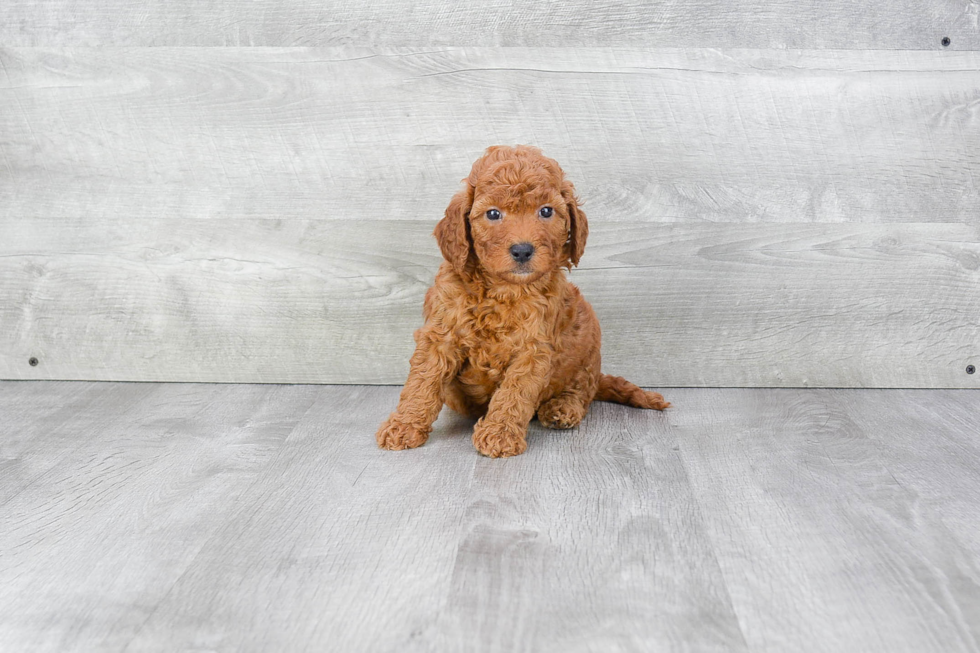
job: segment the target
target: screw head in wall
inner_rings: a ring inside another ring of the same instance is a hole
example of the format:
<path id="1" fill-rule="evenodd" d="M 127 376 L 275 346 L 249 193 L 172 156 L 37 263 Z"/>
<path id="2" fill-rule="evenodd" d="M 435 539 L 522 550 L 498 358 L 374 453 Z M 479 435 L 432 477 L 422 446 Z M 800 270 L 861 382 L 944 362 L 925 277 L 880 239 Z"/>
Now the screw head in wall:
<path id="1" fill-rule="evenodd" d="M 37 358 L 35 357 L 31 357 L 28 362 L 30 366 L 35 367 L 37 366 L 39 362 Z"/>
<path id="2" fill-rule="evenodd" d="M 942 38 L 941 43 L 943 47 L 948 47 L 951 43 L 951 39 L 947 36 Z"/>
<path id="3" fill-rule="evenodd" d="M 969 374 L 974 374 L 975 372 L 975 366 L 971 364 L 966 367 L 966 373 Z"/>

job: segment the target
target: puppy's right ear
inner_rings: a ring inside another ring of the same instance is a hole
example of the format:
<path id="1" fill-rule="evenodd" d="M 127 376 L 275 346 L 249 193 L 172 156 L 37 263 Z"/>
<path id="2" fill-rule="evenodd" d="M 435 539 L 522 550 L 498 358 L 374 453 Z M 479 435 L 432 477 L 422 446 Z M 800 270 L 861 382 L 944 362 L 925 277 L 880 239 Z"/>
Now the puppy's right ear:
<path id="1" fill-rule="evenodd" d="M 463 272 L 469 260 L 472 249 L 472 240 L 469 230 L 469 212 L 473 201 L 474 189 L 468 180 L 464 180 L 465 187 L 455 194 L 451 200 L 445 212 L 444 218 L 440 220 L 435 229 L 434 234 L 444 258 L 459 272 Z"/>

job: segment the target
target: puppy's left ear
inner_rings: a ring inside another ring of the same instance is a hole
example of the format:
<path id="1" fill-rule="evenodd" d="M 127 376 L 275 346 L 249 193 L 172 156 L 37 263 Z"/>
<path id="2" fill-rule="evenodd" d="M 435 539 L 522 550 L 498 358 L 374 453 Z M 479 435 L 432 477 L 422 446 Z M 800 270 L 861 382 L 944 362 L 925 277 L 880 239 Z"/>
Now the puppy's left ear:
<path id="1" fill-rule="evenodd" d="M 568 242 L 566 244 L 566 250 L 569 270 L 572 266 L 577 266 L 584 251 L 589 231 L 586 214 L 581 208 L 573 186 L 570 181 L 564 180 L 562 184 L 561 193 L 566 205 L 570 221 Z"/>

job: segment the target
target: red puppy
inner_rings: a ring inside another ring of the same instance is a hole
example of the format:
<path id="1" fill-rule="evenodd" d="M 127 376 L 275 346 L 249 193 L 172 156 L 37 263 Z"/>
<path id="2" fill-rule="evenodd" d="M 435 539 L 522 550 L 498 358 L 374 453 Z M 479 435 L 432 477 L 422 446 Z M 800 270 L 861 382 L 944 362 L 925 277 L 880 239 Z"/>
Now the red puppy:
<path id="1" fill-rule="evenodd" d="M 596 399 L 661 410 L 671 405 L 658 393 L 646 391 L 623 379 L 600 373 L 600 326 L 593 310 L 575 286 L 568 282 L 563 269 L 578 264 L 586 243 L 589 226 L 571 185 L 558 164 L 531 146 L 494 146 L 475 162 L 463 188 L 454 196 L 434 232 L 445 260 L 424 300 L 424 325 L 414 333 L 417 346 L 398 406 L 376 433 L 379 446 L 393 451 L 423 445 L 444 403 L 460 413 L 479 418 L 472 439 L 479 453 L 492 457 L 514 456 L 526 451 L 526 428 L 535 414 L 545 427 L 569 429 L 581 423 L 591 402 Z"/>

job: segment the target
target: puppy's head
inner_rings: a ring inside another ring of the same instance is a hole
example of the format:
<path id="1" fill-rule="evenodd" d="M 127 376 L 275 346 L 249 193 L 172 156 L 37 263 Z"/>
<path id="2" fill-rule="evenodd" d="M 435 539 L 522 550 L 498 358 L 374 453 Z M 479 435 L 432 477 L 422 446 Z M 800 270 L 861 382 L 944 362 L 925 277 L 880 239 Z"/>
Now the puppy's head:
<path id="1" fill-rule="evenodd" d="M 544 155 L 535 146 L 492 146 L 475 163 L 461 190 L 451 200 L 444 217 L 437 225 L 435 235 L 444 256 L 459 271 L 478 266 L 495 278 L 511 283 L 529 283 L 558 268 L 576 266 L 584 250 L 588 232 L 587 218 L 580 207 L 572 186 L 557 163 Z"/>

